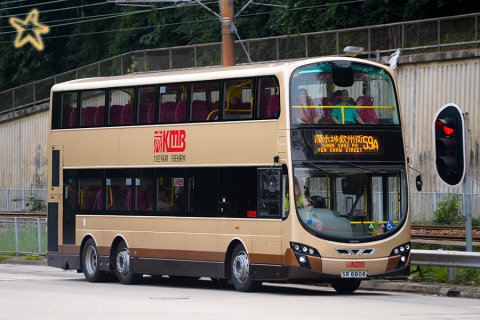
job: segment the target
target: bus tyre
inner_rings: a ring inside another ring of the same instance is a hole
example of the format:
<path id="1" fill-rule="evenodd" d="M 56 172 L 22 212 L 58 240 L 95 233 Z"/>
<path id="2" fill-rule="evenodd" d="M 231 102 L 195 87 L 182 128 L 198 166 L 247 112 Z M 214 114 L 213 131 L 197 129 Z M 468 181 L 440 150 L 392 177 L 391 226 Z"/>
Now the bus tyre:
<path id="1" fill-rule="evenodd" d="M 126 285 L 137 284 L 141 280 L 143 276 L 142 274 L 132 273 L 130 269 L 130 257 L 128 248 L 124 240 L 122 240 L 117 247 L 115 258 L 115 273 L 118 279 L 121 283 Z"/>
<path id="2" fill-rule="evenodd" d="M 86 241 L 86 242 L 83 248 L 82 253 L 82 260 L 83 272 L 85 277 L 87 281 L 92 282 L 104 282 L 107 278 L 107 273 L 103 272 L 99 270 L 99 259 L 97 247 L 94 240 L 91 238 Z"/>
<path id="3" fill-rule="evenodd" d="M 251 280 L 249 272 L 249 259 L 245 249 L 243 245 L 239 243 L 235 247 L 232 253 L 231 268 L 231 276 L 233 284 L 237 291 L 244 292 L 250 292 L 257 291 L 261 285 L 261 282 Z"/>
<path id="4" fill-rule="evenodd" d="M 344 280 L 336 281 L 331 283 L 332 287 L 337 291 L 337 293 L 343 294 L 347 294 L 352 293 L 358 289 L 361 283 L 361 280 L 349 279 L 351 280 Z"/>

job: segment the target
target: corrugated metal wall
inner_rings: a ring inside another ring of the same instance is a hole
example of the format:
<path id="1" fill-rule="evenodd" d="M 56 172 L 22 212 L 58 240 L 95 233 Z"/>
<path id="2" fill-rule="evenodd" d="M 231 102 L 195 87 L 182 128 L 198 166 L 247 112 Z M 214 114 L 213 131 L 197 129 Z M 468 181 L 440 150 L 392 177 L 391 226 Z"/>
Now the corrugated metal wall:
<path id="1" fill-rule="evenodd" d="M 443 184 L 435 175 L 433 154 L 434 154 L 432 134 L 433 117 L 440 107 L 447 103 L 455 103 L 465 112 L 469 114 L 468 126 L 470 130 L 468 139 L 469 143 L 467 161 L 472 183 L 471 193 L 480 193 L 479 145 L 480 135 L 480 116 L 476 109 L 480 106 L 480 57 L 458 60 L 452 60 L 405 64 L 400 64 L 396 70 L 399 84 L 400 101 L 402 109 L 402 119 L 405 126 L 405 132 L 407 155 L 410 159 L 410 165 L 421 172 L 424 183 L 422 192 L 448 192 L 459 193 L 463 192 L 463 186 L 455 188 L 450 188 Z M 7 122 L 0 123 L 0 188 L 21 189 L 46 189 L 47 171 L 47 140 L 48 112 L 43 111 L 35 114 Z M 416 172 L 411 170 L 411 183 L 412 187 L 415 180 Z"/>
<path id="2" fill-rule="evenodd" d="M 452 188 L 445 185 L 435 174 L 434 159 L 433 123 L 436 112 L 444 105 L 448 103 L 456 103 L 463 112 L 468 112 L 468 120 L 467 125 L 469 130 L 466 160 L 467 164 L 467 173 L 472 177 L 471 193 L 480 193 L 479 164 L 480 115 L 478 109 L 480 105 L 480 57 L 468 59 L 401 65 L 396 69 L 400 95 L 400 101 L 402 109 L 402 119 L 405 126 L 405 134 L 407 150 L 407 155 L 410 159 L 410 165 L 421 172 L 424 183 L 422 191 L 431 192 L 447 192 L 458 193 L 463 192 L 463 186 Z M 416 174 L 413 170 L 410 178 L 415 179 Z"/>
<path id="3" fill-rule="evenodd" d="M 48 112 L 44 111 L 6 122 L 0 124 L 0 188 L 17 189 L 47 189 L 47 158 Z"/>

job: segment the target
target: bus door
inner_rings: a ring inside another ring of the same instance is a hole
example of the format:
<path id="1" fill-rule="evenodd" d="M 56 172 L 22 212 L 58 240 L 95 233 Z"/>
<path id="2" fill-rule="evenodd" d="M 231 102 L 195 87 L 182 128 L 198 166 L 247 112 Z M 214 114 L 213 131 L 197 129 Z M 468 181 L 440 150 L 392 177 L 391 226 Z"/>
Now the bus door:
<path id="1" fill-rule="evenodd" d="M 285 217 L 286 213 L 286 206 L 285 205 L 286 197 L 285 193 L 287 180 L 287 176 L 282 174 L 282 168 L 258 168 L 258 193 L 257 198 L 258 200 L 257 217 L 264 218 L 278 218 Z"/>
<path id="2" fill-rule="evenodd" d="M 62 223 L 58 223 L 62 216 L 61 204 L 63 191 L 61 182 L 63 174 L 62 170 L 63 166 L 63 146 L 52 146 L 49 162 L 50 166 L 50 170 L 48 170 L 49 179 L 48 180 L 50 183 L 49 187 L 48 206 L 48 217 L 47 221 L 48 235 L 48 247 L 47 251 L 52 252 L 58 252 L 59 246 L 59 231 L 62 227 Z"/>

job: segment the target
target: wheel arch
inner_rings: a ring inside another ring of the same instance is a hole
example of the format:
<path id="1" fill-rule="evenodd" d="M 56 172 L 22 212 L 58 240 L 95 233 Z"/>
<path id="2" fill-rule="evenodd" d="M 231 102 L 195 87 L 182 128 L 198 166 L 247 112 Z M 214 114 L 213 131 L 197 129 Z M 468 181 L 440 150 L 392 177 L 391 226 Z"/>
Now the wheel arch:
<path id="1" fill-rule="evenodd" d="M 124 241 L 127 245 L 128 248 L 128 242 L 123 235 L 117 235 L 113 240 L 111 246 L 110 245 L 109 259 L 111 268 L 114 268 L 116 261 L 116 256 L 115 258 L 117 248 L 121 241 Z"/>
<path id="2" fill-rule="evenodd" d="M 92 234 L 86 234 L 83 238 L 80 247 L 79 257 L 80 259 L 80 269 L 77 271 L 83 271 L 83 255 L 84 247 L 87 241 L 91 239 L 93 240 L 98 251 L 98 243 L 95 238 Z"/>
<path id="3" fill-rule="evenodd" d="M 240 244 L 244 247 L 248 254 L 247 246 L 245 244 L 242 240 L 238 238 L 233 238 L 235 239 L 232 239 L 227 248 L 225 257 L 224 266 L 224 273 L 226 277 L 230 282 L 231 280 L 231 267 L 232 253 L 235 247 L 239 244 Z"/>

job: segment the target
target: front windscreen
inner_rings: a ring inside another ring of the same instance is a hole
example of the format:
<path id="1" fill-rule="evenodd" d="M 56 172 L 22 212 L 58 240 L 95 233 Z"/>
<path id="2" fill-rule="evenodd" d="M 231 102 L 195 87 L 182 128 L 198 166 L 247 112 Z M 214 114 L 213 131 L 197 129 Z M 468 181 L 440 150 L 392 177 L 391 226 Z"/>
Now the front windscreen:
<path id="1" fill-rule="evenodd" d="M 304 125 L 327 124 L 350 124 L 357 125 L 361 124 L 376 125 L 396 125 L 400 123 L 396 98 L 393 81 L 390 75 L 385 69 L 365 63 L 339 60 L 307 65 L 297 69 L 292 76 L 290 90 L 291 122 L 293 126 Z"/>
<path id="2" fill-rule="evenodd" d="M 357 242 L 367 241 L 375 237 L 382 238 L 394 233 L 403 225 L 407 216 L 407 203 L 405 167 L 358 166 L 344 161 L 337 166 L 320 166 L 305 161 L 302 166 L 294 166 L 294 193 L 297 214 L 301 223 L 306 230 L 322 238 L 348 242 Z"/>

